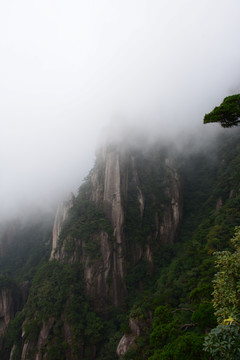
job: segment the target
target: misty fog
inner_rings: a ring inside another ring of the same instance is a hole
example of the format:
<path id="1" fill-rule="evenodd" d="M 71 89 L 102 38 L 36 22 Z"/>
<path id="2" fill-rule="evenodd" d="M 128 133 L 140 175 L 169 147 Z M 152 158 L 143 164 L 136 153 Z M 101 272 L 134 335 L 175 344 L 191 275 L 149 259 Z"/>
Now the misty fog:
<path id="1" fill-rule="evenodd" d="M 239 45 L 240 23 L 240 0 L 204 0 L 200 1 L 180 0 L 127 0 L 116 1 L 110 0 L 95 1 L 59 0 L 24 0 L 20 1 L 8 0 L 0 3 L 0 62 L 0 172 L 1 176 L 0 197 L 0 218 L 8 217 L 37 205 L 51 206 L 78 188 L 94 163 L 95 149 L 106 139 L 143 133 L 149 141 L 168 139 L 174 143 L 180 144 L 193 134 L 200 134 L 199 142 L 223 130 L 217 125 L 202 125 L 204 115 L 221 102 L 225 96 L 240 92 L 240 49 Z"/>

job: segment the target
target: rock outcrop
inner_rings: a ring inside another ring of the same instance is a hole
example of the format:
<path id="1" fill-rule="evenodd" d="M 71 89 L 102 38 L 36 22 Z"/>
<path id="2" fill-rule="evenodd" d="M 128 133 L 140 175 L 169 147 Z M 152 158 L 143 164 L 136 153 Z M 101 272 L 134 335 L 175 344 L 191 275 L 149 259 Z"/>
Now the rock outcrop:
<path id="1" fill-rule="evenodd" d="M 123 160 L 124 155 L 119 152 L 115 148 L 111 149 L 103 148 L 99 152 L 96 164 L 91 177 L 92 188 L 91 199 L 98 206 L 102 206 L 105 213 L 111 222 L 113 229 L 114 243 L 111 245 L 106 237 L 101 236 L 101 252 L 103 260 L 103 270 L 104 274 L 99 273 L 94 288 L 95 296 L 102 298 L 104 292 L 105 302 L 109 294 L 112 299 L 112 303 L 116 306 L 121 306 L 126 295 L 126 287 L 124 281 L 126 271 L 124 257 L 124 238 L 123 229 L 124 221 L 123 196 L 126 192 L 126 187 L 123 180 L 127 174 L 121 174 L 121 163 Z M 105 281 L 111 277 L 111 286 Z"/>
<path id="2" fill-rule="evenodd" d="M 67 257 L 64 250 L 68 237 L 58 247 L 58 239 L 69 210 L 74 204 L 73 198 L 61 205 L 56 215 L 53 232 L 51 259 L 55 259 L 70 262 L 80 262 L 83 266 L 87 294 L 91 296 L 95 303 L 95 308 L 102 313 L 107 312 L 108 304 L 116 306 L 122 306 L 127 295 L 126 280 L 129 265 L 134 266 L 142 259 L 146 259 L 149 263 L 149 268 L 154 269 L 153 256 L 153 238 L 156 244 L 173 243 L 181 220 L 182 212 L 181 185 L 180 178 L 172 160 L 164 159 L 153 162 L 149 154 L 144 154 L 139 150 L 134 150 L 108 145 L 99 150 L 95 165 L 88 178 L 89 186 L 88 200 L 98 208 L 101 208 L 111 223 L 113 234 L 112 240 L 109 234 L 103 229 L 93 235 L 94 241 L 99 244 L 100 254 L 97 260 L 90 259 L 85 249 L 86 241 L 78 237 L 74 238 L 75 250 L 71 257 Z M 133 236 L 135 225 L 142 228 L 145 237 L 144 241 L 138 241 L 137 236 Z M 148 222 L 152 222 L 151 229 L 147 232 Z M 158 193 L 159 183 L 161 183 L 162 192 Z M 154 181 L 153 186 L 147 183 Z M 151 213 L 151 219 L 146 219 Z"/>
<path id="3" fill-rule="evenodd" d="M 150 152 L 143 152 L 139 150 L 108 145 L 99 150 L 95 165 L 88 178 L 81 188 L 77 197 L 72 196 L 59 206 L 54 223 L 52 235 L 52 245 L 50 261 L 56 260 L 63 266 L 73 265 L 80 264 L 81 274 L 78 279 L 83 285 L 83 295 L 90 299 L 94 311 L 100 315 L 102 319 L 109 320 L 110 308 L 125 308 L 129 285 L 127 279 L 130 272 L 143 263 L 149 268 L 148 274 L 153 274 L 155 265 L 154 261 L 155 251 L 160 252 L 163 245 L 173 243 L 181 221 L 182 213 L 182 197 L 181 182 L 173 161 L 163 156 L 152 157 Z M 76 356 L 73 344 L 76 340 L 71 323 L 65 313 L 69 303 L 76 294 L 69 292 L 62 305 L 60 317 L 62 325 L 57 325 L 58 319 L 50 316 L 39 323 L 39 332 L 34 339 L 24 336 L 24 322 L 21 352 L 21 360 L 25 360 L 30 357 L 35 360 L 44 360 L 48 358 L 48 352 L 52 345 L 50 339 L 54 339 L 57 326 L 61 327 L 60 332 L 66 346 L 66 358 L 77 360 L 82 360 L 86 351 L 90 354 L 88 359 L 95 359 L 96 347 L 90 342 L 86 350 L 83 342 L 79 344 Z M 135 346 L 135 338 L 141 333 L 141 323 L 136 319 L 130 319 L 131 334 L 125 334 L 118 345 L 117 354 L 121 358 L 128 349 Z M 138 278 L 133 285 L 140 291 L 144 290 L 144 279 Z M 5 328 L 9 318 L 4 315 L 2 322 Z M 31 319 L 25 319 L 27 325 Z M 13 346 L 11 357 L 15 352 Z M 10 313 L 11 303 L 8 307 Z M 57 286 L 61 288 L 60 282 Z"/>
<path id="4" fill-rule="evenodd" d="M 14 317 L 15 311 L 14 301 L 13 296 L 11 289 L 5 288 L 3 288 L 0 292 L 0 337 L 3 335 L 4 331 L 10 320 Z"/>
<path id="5" fill-rule="evenodd" d="M 68 200 L 61 203 L 58 207 L 54 222 L 54 224 L 52 234 L 52 247 L 50 259 L 51 260 L 54 258 L 58 260 L 59 260 L 61 256 L 59 252 L 57 252 L 57 245 L 62 229 L 64 222 L 67 218 L 69 209 L 73 206 L 74 198 L 74 194 L 73 196 L 72 192 Z"/>
<path id="6" fill-rule="evenodd" d="M 0 291 L 0 350 L 2 346 L 2 341 L 5 329 L 9 323 L 14 317 L 16 313 L 20 306 L 21 298 L 20 292 L 14 286 L 8 285 L 10 286 L 4 286 Z"/>
<path id="7" fill-rule="evenodd" d="M 126 334 L 124 334 L 119 343 L 117 347 L 116 353 L 119 358 L 121 359 L 128 350 L 133 349 L 136 347 L 135 339 L 139 336 L 146 325 L 146 323 L 152 323 L 152 315 L 150 311 L 147 317 L 147 318 L 143 320 L 144 319 L 141 320 L 137 318 L 130 318 L 129 321 L 129 327 L 130 333 Z"/>
<path id="8" fill-rule="evenodd" d="M 126 352 L 131 349 L 134 348 L 135 342 L 135 340 L 136 336 L 132 335 L 124 335 L 121 339 L 118 345 L 117 350 L 116 352 L 118 357 L 121 359 Z"/>
<path id="9" fill-rule="evenodd" d="M 33 360 L 47 360 L 47 354 L 42 354 L 42 349 L 47 346 L 47 341 L 50 335 L 55 320 L 54 318 L 50 318 L 47 322 L 43 322 L 43 325 L 38 336 L 37 343 L 30 341 L 25 342 L 22 349 L 21 360 L 25 360 L 29 358 L 29 354 L 32 353 L 32 356 L 31 354 Z M 24 332 L 23 335 L 24 337 Z"/>
<path id="10" fill-rule="evenodd" d="M 170 206 L 166 207 L 164 213 L 163 217 L 162 222 L 159 227 L 159 230 L 161 238 L 164 243 L 173 243 L 181 220 L 182 212 L 182 192 L 180 179 L 179 175 L 174 167 L 173 163 L 167 159 L 165 160 L 166 166 L 166 175 L 168 179 L 168 183 L 166 189 L 166 194 L 168 195 L 170 202 Z"/>

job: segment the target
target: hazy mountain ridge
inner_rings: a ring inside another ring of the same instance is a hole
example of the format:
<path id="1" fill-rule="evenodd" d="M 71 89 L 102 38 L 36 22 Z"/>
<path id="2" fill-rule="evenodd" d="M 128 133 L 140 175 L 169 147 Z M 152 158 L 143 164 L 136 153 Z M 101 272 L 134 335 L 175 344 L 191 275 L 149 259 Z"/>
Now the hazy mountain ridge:
<path id="1" fill-rule="evenodd" d="M 68 210 L 67 215 L 64 207 L 58 211 L 58 230 L 53 233 L 51 260 L 40 267 L 32 282 L 28 299 L 22 311 L 10 326 L 6 334 L 12 334 L 11 341 L 3 337 L 2 359 L 85 359 L 115 359 L 118 342 L 125 332 L 125 340 L 131 339 L 130 343 L 133 347 L 130 359 L 161 358 L 159 352 L 164 346 L 153 335 L 160 317 L 158 307 L 168 304 L 174 309 L 182 308 L 184 303 L 194 312 L 198 311 L 201 304 L 210 304 L 211 282 L 213 271 L 213 261 L 212 252 L 217 248 L 224 248 L 236 225 L 240 223 L 239 204 L 240 165 L 239 132 L 221 135 L 217 145 L 198 152 L 186 154 L 159 147 L 143 152 L 138 149 L 107 146 L 99 151 L 94 167 L 85 183 L 80 188 L 78 195 L 65 204 Z M 192 358 L 204 359 L 201 347 L 202 335 L 207 327 L 211 326 L 207 321 L 204 325 L 187 329 L 188 337 L 197 337 L 198 345 L 188 345 L 193 351 Z M 186 315 L 174 315 L 176 324 L 175 337 L 180 340 L 184 335 L 180 326 L 192 320 Z M 126 312 L 130 315 L 130 331 L 127 325 Z M 174 336 L 167 344 L 175 343 Z M 14 325 L 18 330 L 14 334 Z"/>

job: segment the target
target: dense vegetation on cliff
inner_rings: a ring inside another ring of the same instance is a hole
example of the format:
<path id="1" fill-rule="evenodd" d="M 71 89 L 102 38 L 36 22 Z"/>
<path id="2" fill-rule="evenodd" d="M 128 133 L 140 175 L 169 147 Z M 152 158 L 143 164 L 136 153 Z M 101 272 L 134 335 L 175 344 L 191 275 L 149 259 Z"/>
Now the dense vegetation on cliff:
<path id="1" fill-rule="evenodd" d="M 107 243 L 113 254 L 118 252 L 113 229 L 108 215 L 109 209 L 91 200 L 92 185 L 89 177 L 81 188 L 62 230 L 57 250 L 64 252 L 64 257 L 50 262 L 49 227 L 33 228 L 33 232 L 22 233 L 20 243 L 19 234 L 14 237 L 19 240 L 0 260 L 1 279 L 1 289 L 13 288 L 19 300 L 14 311 L 14 317 L 9 323 L 2 340 L 0 355 L 1 359 L 10 359 L 21 359 L 24 350 L 30 359 L 35 359 L 36 353 L 41 354 L 41 359 L 58 360 L 64 359 L 107 360 L 117 359 L 116 350 L 120 340 L 125 335 L 125 341 L 135 340 L 122 357 L 126 360 L 211 359 L 211 354 L 203 351 L 204 336 L 218 325 L 212 304 L 213 283 L 216 257 L 215 253 L 230 249 L 230 241 L 240 223 L 240 134 L 238 129 L 220 135 L 217 141 L 198 151 L 176 152 L 172 149 L 156 147 L 144 154 L 135 150 L 134 161 L 125 162 L 126 156 L 122 157 L 121 177 L 129 185 L 122 188 L 124 221 L 122 238 L 125 244 L 121 255 L 125 260 L 124 288 L 120 289 L 124 294 L 124 302 L 119 306 L 113 305 L 115 269 L 109 271 L 104 290 L 110 296 L 105 300 L 103 312 L 92 295 L 86 291 L 86 268 L 94 272 L 104 272 L 102 255 Z M 177 226 L 173 241 L 165 242 L 161 240 L 161 223 L 173 215 L 169 211 L 177 183 L 181 191 L 183 202 L 181 226 Z M 29 295 L 24 298 L 21 294 L 21 283 L 28 281 Z M 171 156 L 176 167 L 174 171 L 164 161 Z M 144 199 L 143 214 L 139 209 L 140 198 Z M 123 174 L 127 168 L 128 163 L 128 177 Z"/>

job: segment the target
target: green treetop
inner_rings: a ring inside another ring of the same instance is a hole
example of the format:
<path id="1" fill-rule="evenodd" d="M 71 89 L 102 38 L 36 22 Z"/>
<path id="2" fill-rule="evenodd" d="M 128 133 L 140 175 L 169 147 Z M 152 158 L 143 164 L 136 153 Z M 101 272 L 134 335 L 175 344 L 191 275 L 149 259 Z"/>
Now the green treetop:
<path id="1" fill-rule="evenodd" d="M 240 122 L 240 94 L 236 94 L 236 95 L 229 96 L 224 99 L 220 106 L 216 107 L 209 113 L 204 115 L 204 124 L 209 123 L 215 122 L 220 123 L 221 126 L 225 128 L 230 127 L 237 126 Z"/>

